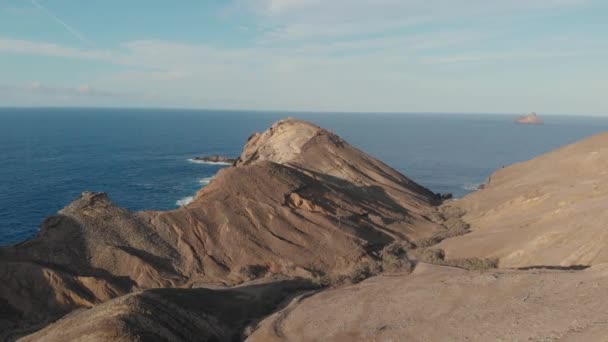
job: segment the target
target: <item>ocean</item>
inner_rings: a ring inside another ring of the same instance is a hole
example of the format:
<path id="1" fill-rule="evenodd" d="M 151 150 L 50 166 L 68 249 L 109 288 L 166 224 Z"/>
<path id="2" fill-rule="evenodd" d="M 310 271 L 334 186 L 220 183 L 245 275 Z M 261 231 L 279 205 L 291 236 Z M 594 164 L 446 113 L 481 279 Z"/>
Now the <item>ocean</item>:
<path id="1" fill-rule="evenodd" d="M 379 159 L 421 184 L 436 192 L 451 193 L 459 197 L 473 191 L 495 170 L 503 166 L 528 159 L 566 144 L 608 129 L 608 119 L 571 116 L 544 116 L 546 124 L 542 126 L 515 125 L 509 115 L 454 114 L 301 113 L 192 110 L 103 109 L 5 109 L 0 110 L 0 245 L 14 244 L 33 236 L 44 218 L 55 213 L 84 191 L 106 191 L 115 204 L 133 210 L 169 210 L 183 204 L 223 166 L 193 163 L 189 159 L 199 156 L 217 154 L 236 157 L 252 132 L 265 130 L 276 120 L 289 116 L 307 120 L 337 133 L 353 145 Z"/>

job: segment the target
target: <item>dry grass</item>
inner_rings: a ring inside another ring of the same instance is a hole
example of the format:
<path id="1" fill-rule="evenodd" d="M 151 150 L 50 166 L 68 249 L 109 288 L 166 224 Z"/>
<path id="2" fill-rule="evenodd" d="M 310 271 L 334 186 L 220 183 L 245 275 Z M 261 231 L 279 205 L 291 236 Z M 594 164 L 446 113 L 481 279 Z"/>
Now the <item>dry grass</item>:
<path id="1" fill-rule="evenodd" d="M 441 249 L 435 249 L 427 248 L 417 250 L 414 254 L 417 260 L 417 261 L 431 264 L 461 268 L 469 270 L 482 270 L 493 269 L 498 267 L 499 260 L 495 258 L 473 258 L 451 259 L 445 260 L 445 252 Z"/>
<path id="2" fill-rule="evenodd" d="M 382 271 L 389 272 L 401 272 L 406 271 L 408 272 L 412 270 L 412 263 L 408 256 L 408 251 L 415 247 L 407 241 L 402 241 L 400 242 L 394 242 L 384 247 L 380 254 L 381 259 L 380 264 Z"/>
<path id="3" fill-rule="evenodd" d="M 441 214 L 446 220 L 452 218 L 461 218 L 467 213 L 462 208 L 456 207 L 448 205 L 443 205 L 438 208 L 438 209 Z"/>
<path id="4" fill-rule="evenodd" d="M 248 265 L 240 268 L 239 273 L 245 280 L 252 280 L 257 279 L 263 277 L 268 273 L 269 269 L 267 266 L 263 265 Z"/>
<path id="5" fill-rule="evenodd" d="M 356 264 L 355 264 L 347 276 L 347 279 L 343 279 L 353 283 L 358 283 L 370 277 L 382 272 L 382 268 L 379 262 L 370 258 L 366 257 Z"/>
<path id="6" fill-rule="evenodd" d="M 445 252 L 441 249 L 436 249 L 427 248 L 421 249 L 416 251 L 415 256 L 417 261 L 432 264 L 439 264 L 443 262 L 445 258 Z"/>
<path id="7" fill-rule="evenodd" d="M 383 272 L 393 273 L 398 272 L 412 272 L 413 264 L 408 255 L 408 253 L 414 246 L 410 243 L 406 241 L 397 241 L 386 246 L 373 258 L 368 256 L 361 259 L 358 263 L 354 265 L 349 273 L 345 276 L 337 279 L 334 283 L 346 282 L 353 283 L 358 283 L 368 278 Z"/>
<path id="8" fill-rule="evenodd" d="M 499 260 L 496 258 L 467 258 L 463 259 L 458 259 L 444 260 L 441 265 L 461 268 L 473 271 L 476 270 L 484 270 L 493 269 L 498 267 Z"/>
<path id="9" fill-rule="evenodd" d="M 447 229 L 436 234 L 431 237 L 419 240 L 414 243 L 419 248 L 427 248 L 438 244 L 446 239 L 455 237 L 463 235 L 469 233 L 468 224 L 464 223 L 457 228 L 453 229 Z"/>
<path id="10" fill-rule="evenodd" d="M 450 206 L 441 206 L 435 211 L 426 215 L 435 222 L 442 224 L 445 228 L 445 230 L 441 231 L 430 237 L 419 240 L 415 242 L 416 247 L 421 248 L 427 248 L 438 244 L 443 240 L 467 234 L 470 230 L 470 225 L 463 221 L 462 216 L 466 213 L 462 209 Z"/>

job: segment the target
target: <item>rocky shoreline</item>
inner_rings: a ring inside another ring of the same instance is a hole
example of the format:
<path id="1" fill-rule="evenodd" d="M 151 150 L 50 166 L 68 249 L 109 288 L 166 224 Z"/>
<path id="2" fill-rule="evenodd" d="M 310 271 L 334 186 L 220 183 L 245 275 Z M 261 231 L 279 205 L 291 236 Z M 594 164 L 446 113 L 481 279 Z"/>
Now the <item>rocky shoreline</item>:
<path id="1" fill-rule="evenodd" d="M 246 340 L 256 341 L 327 340 L 331 341 L 388 340 L 437 341 L 540 340 L 556 336 L 572 340 L 600 341 L 608 332 L 608 326 L 594 323 L 608 321 L 608 298 L 598 284 L 608 282 L 608 236 L 600 223 L 608 220 L 601 204 L 608 200 L 608 175 L 594 171 L 608 168 L 608 135 L 597 136 L 528 162 L 498 170 L 482 189 L 455 201 L 450 194 L 436 194 L 351 145 L 333 133 L 306 122 L 290 119 L 277 122 L 267 131 L 250 136 L 238 160 L 215 155 L 193 159 L 201 162 L 230 163 L 184 207 L 166 212 L 149 211 L 131 212 L 115 205 L 107 194 L 87 192 L 43 222 L 37 236 L 16 246 L 0 247 L 0 340 L 47 341 L 150 341 Z M 563 172 L 574 176 L 575 183 L 564 181 Z"/>

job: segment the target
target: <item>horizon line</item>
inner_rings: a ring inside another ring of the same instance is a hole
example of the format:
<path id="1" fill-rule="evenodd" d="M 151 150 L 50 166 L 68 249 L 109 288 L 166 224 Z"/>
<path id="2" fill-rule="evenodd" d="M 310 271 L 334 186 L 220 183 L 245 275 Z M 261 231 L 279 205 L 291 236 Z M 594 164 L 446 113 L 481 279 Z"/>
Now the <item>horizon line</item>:
<path id="1" fill-rule="evenodd" d="M 69 110 L 135 110 L 133 111 L 151 110 L 199 111 L 241 112 L 268 113 L 288 113 L 319 114 L 382 114 L 405 115 L 423 114 L 436 115 L 478 115 L 509 116 L 526 115 L 532 113 L 514 112 L 468 112 L 456 111 L 452 112 L 432 111 L 348 111 L 326 110 L 297 110 L 275 109 L 242 109 L 220 108 L 188 107 L 181 107 L 161 106 L 157 107 L 135 106 L 47 106 L 44 105 L 36 106 L 0 106 L 0 110 L 13 109 L 23 110 L 34 109 Z M 544 113 L 536 111 L 539 116 L 558 116 L 581 117 L 608 117 L 608 114 L 590 113 L 582 113 L 578 114 L 566 113 Z"/>

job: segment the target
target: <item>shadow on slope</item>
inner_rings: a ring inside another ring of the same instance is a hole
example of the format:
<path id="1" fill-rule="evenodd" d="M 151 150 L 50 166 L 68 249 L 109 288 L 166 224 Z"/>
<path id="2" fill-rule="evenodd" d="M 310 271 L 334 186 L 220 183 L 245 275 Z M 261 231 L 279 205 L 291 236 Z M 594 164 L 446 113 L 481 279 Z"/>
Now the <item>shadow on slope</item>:
<path id="1" fill-rule="evenodd" d="M 239 341 L 244 339 L 246 326 L 256 323 L 288 301 L 290 297 L 304 291 L 311 291 L 317 287 L 310 282 L 303 280 L 283 280 L 269 283 L 254 284 L 228 289 L 210 289 L 206 288 L 186 289 L 154 289 L 124 296 L 88 310 L 83 310 L 69 315 L 50 326 L 32 335 L 25 337 L 21 341 L 36 341 L 42 339 L 46 341 L 78 341 L 86 336 L 87 340 L 152 341 Z"/>

